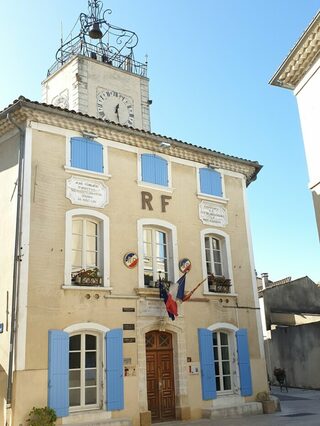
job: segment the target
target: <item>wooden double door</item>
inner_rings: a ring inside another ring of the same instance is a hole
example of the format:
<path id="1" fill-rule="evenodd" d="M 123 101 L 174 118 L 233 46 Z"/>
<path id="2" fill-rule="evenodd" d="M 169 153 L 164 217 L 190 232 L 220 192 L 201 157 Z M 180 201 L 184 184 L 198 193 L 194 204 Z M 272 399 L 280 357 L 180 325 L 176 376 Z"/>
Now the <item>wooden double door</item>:
<path id="1" fill-rule="evenodd" d="M 146 334 L 147 387 L 148 407 L 149 411 L 151 411 L 152 421 L 165 421 L 175 419 L 175 396 L 174 383 L 173 358 L 172 335 L 169 333 L 158 331 L 152 331 Z"/>

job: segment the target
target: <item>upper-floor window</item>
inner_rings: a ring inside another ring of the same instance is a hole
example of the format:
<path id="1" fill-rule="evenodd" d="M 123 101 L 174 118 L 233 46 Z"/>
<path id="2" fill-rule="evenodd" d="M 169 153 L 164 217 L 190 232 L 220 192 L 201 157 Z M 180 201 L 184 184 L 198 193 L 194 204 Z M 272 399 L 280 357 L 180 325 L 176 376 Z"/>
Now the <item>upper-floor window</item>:
<path id="1" fill-rule="evenodd" d="M 219 239 L 212 236 L 206 236 L 205 239 L 206 264 L 207 268 L 207 272 L 208 276 L 212 274 L 216 276 L 222 276 L 223 274 L 222 256 L 221 249 L 221 243 Z"/>
<path id="2" fill-rule="evenodd" d="M 159 279 L 167 281 L 176 281 L 178 274 L 177 232 L 175 226 L 166 221 L 158 219 L 149 219 L 146 218 L 138 220 L 138 255 L 141 260 L 138 264 L 139 274 L 139 287 L 155 287 Z"/>
<path id="3" fill-rule="evenodd" d="M 99 143 L 93 140 L 81 137 L 74 137 L 70 139 L 70 161 L 71 167 L 73 167 L 90 171 L 95 172 L 103 173 L 104 169 L 103 164 L 103 146 Z"/>
<path id="4" fill-rule="evenodd" d="M 163 158 L 154 154 L 141 154 L 141 180 L 144 182 L 150 183 L 163 186 L 168 186 L 168 162 Z"/>
<path id="5" fill-rule="evenodd" d="M 109 248 L 108 229 L 109 221 L 107 217 L 99 212 L 88 209 L 74 209 L 66 212 L 66 239 L 65 262 L 65 284 L 77 286 L 100 286 L 109 287 L 109 279 L 108 275 L 109 267 Z"/>
<path id="6" fill-rule="evenodd" d="M 208 276 L 207 283 L 208 291 L 216 293 L 230 293 L 232 288 L 231 254 L 230 247 L 229 236 L 221 230 L 209 229 L 202 230 L 201 234 L 201 238 L 203 262 L 203 274 Z"/>
<path id="7" fill-rule="evenodd" d="M 169 280 L 169 267 L 168 263 L 169 259 L 168 235 L 164 230 L 162 230 L 150 227 L 144 227 L 143 230 L 144 258 L 144 285 L 148 287 L 153 285 L 149 284 L 158 281 L 159 279 L 167 281 Z"/>
<path id="8" fill-rule="evenodd" d="M 99 255 L 101 251 L 99 238 L 100 234 L 99 229 L 99 222 L 96 221 L 90 218 L 75 216 L 72 221 L 72 272 L 81 270 L 82 269 L 92 269 L 99 268 Z"/>
<path id="9" fill-rule="evenodd" d="M 200 193 L 205 194 L 213 196 L 221 197 L 223 196 L 222 185 L 222 181 L 221 174 L 215 170 L 214 169 L 206 168 L 199 169 L 200 189 Z"/>

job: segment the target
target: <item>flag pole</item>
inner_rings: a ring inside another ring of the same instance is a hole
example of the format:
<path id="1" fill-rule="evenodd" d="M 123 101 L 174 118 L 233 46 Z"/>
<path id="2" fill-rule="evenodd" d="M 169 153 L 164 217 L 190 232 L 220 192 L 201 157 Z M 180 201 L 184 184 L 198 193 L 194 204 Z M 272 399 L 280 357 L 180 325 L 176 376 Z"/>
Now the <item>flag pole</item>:
<path id="1" fill-rule="evenodd" d="M 207 277 L 205 277 L 202 281 L 198 283 L 196 287 L 192 290 L 190 291 L 184 296 L 183 301 L 188 301 L 196 290 L 198 289 L 200 285 L 204 283 L 207 279 Z"/>

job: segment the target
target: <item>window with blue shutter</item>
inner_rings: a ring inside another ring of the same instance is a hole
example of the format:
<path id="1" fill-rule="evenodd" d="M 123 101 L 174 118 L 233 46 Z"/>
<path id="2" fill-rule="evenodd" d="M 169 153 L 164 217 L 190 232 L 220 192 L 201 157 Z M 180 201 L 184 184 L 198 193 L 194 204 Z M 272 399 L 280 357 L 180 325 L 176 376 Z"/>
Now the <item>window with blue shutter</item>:
<path id="1" fill-rule="evenodd" d="M 238 359 L 240 378 L 240 388 L 242 396 L 248 396 L 252 395 L 252 381 L 251 376 L 250 357 L 249 353 L 248 340 L 247 329 L 240 329 L 236 332 Z"/>
<path id="2" fill-rule="evenodd" d="M 124 408 L 124 394 L 123 371 L 123 343 L 122 339 L 123 335 L 122 329 L 115 329 L 106 333 L 105 337 L 106 345 L 106 382 L 107 386 L 106 399 L 106 409 L 110 411 L 116 410 L 120 410 Z"/>
<path id="3" fill-rule="evenodd" d="M 141 173 L 142 181 L 155 184 L 164 186 L 168 186 L 168 164 L 166 160 L 156 155 L 152 154 L 141 154 Z"/>
<path id="4" fill-rule="evenodd" d="M 49 330 L 48 337 L 48 406 L 56 411 L 57 416 L 60 417 L 68 416 L 69 412 L 69 337 L 68 333 L 58 330 Z"/>
<path id="5" fill-rule="evenodd" d="M 215 373 L 214 358 L 212 342 L 212 332 L 207 329 L 198 329 L 199 356 L 200 360 L 201 377 L 202 395 L 202 400 L 210 400 L 216 398 L 216 386 Z"/>
<path id="6" fill-rule="evenodd" d="M 215 170 L 208 168 L 201 168 L 200 170 L 199 168 L 200 182 L 200 191 L 201 193 L 215 196 L 221 197 L 223 196 L 222 189 L 222 181 L 221 174 Z"/>
<path id="7" fill-rule="evenodd" d="M 71 138 L 71 166 L 76 168 L 103 173 L 103 146 L 99 143 L 92 140 L 79 137 Z"/>

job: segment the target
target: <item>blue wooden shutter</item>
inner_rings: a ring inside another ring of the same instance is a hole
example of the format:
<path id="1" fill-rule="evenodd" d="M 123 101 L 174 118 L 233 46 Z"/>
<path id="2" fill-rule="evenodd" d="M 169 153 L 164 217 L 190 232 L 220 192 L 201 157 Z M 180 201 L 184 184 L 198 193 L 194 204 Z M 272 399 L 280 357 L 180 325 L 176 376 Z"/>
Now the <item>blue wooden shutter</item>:
<path id="1" fill-rule="evenodd" d="M 68 333 L 58 330 L 49 330 L 48 337 L 48 406 L 56 411 L 57 416 L 60 417 L 68 416 L 69 412 L 69 337 Z"/>
<path id="2" fill-rule="evenodd" d="M 87 169 L 93 171 L 99 172 L 103 173 L 103 147 L 100 143 L 90 140 L 86 140 L 87 146 Z"/>
<path id="3" fill-rule="evenodd" d="M 74 137 L 75 138 L 71 138 L 71 166 L 77 168 L 86 169 L 86 159 L 87 153 L 86 141 L 84 138 L 80 138 Z"/>
<path id="4" fill-rule="evenodd" d="M 250 357 L 249 353 L 248 340 L 247 329 L 239 329 L 236 333 L 237 345 L 238 355 L 238 359 L 240 378 L 240 388 L 242 396 L 248 396 L 252 395 L 252 382 L 251 378 Z"/>
<path id="5" fill-rule="evenodd" d="M 160 157 L 153 154 L 141 154 L 142 181 L 156 184 L 164 186 L 168 186 L 168 164 L 166 160 Z"/>
<path id="6" fill-rule="evenodd" d="M 161 157 L 155 156 L 154 161 L 155 179 L 155 183 L 159 185 L 166 186 L 168 186 L 168 168 L 167 161 Z"/>
<path id="7" fill-rule="evenodd" d="M 142 177 L 142 181 L 147 182 L 154 183 L 154 160 L 153 162 L 154 155 L 146 154 L 142 154 L 141 157 Z"/>
<path id="8" fill-rule="evenodd" d="M 106 397 L 106 409 L 111 411 L 116 410 L 120 410 L 124 408 L 124 394 L 123 371 L 123 348 L 122 335 L 123 337 L 122 329 L 115 329 L 106 333 L 105 339 L 106 343 L 106 386 L 107 390 Z"/>
<path id="9" fill-rule="evenodd" d="M 75 137 L 71 139 L 71 166 L 74 167 L 97 172 L 103 172 L 103 146 L 99 143 L 95 141 L 79 137 Z"/>
<path id="10" fill-rule="evenodd" d="M 210 400 L 216 398 L 216 386 L 215 375 L 214 356 L 213 352 L 212 331 L 205 329 L 198 329 L 198 335 L 199 351 L 201 374 L 202 396 L 202 400 Z"/>
<path id="11" fill-rule="evenodd" d="M 214 170 L 206 168 L 203 168 L 199 170 L 200 176 L 200 192 L 206 194 L 222 197 L 222 189 L 221 174 L 218 172 Z"/>

